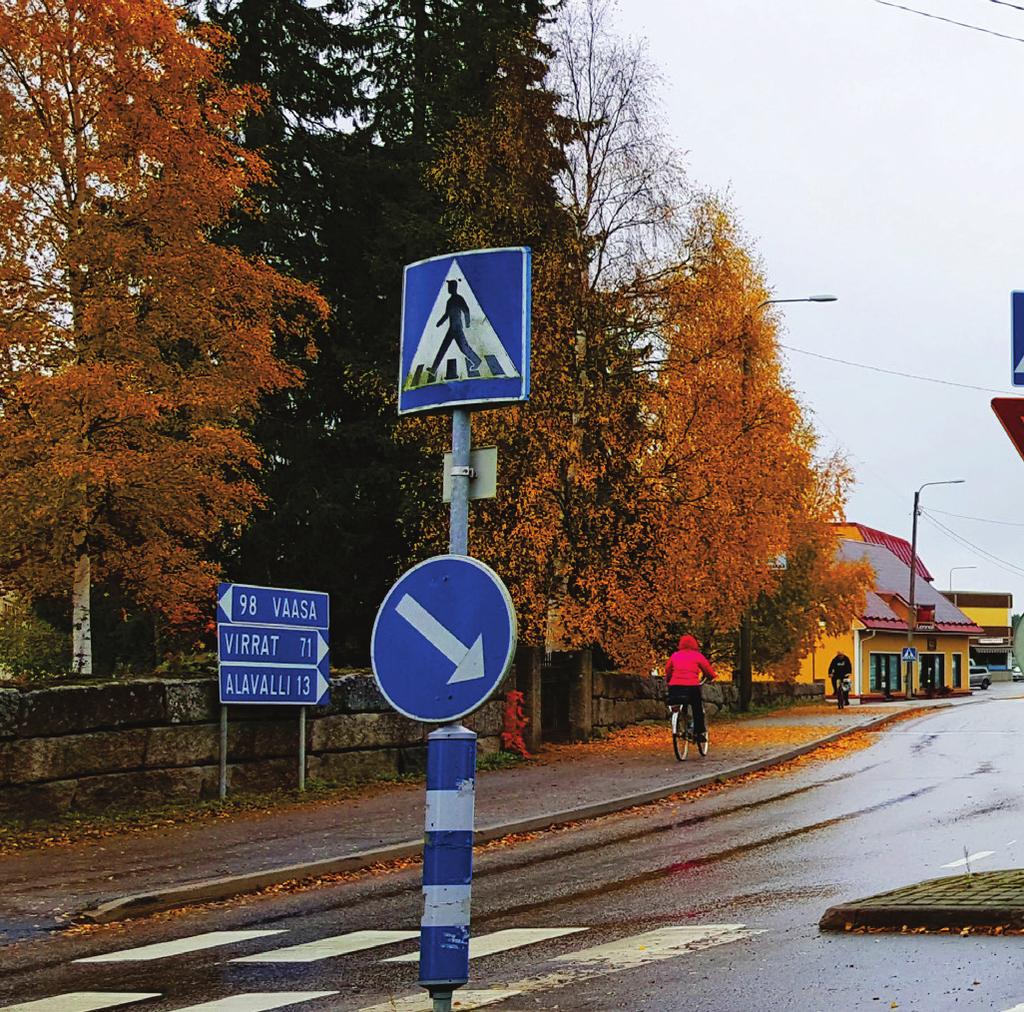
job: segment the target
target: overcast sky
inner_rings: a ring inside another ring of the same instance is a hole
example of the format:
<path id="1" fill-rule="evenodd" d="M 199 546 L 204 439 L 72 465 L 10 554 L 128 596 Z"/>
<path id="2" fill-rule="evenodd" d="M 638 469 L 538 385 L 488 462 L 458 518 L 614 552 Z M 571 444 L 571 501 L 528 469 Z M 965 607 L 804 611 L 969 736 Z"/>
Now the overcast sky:
<path id="1" fill-rule="evenodd" d="M 903 379 L 784 351 L 790 377 L 822 436 L 823 449 L 844 449 L 858 475 L 848 518 L 909 538 L 913 492 L 922 482 L 963 477 L 967 484 L 924 489 L 923 506 L 1005 525 L 935 513 L 935 518 L 982 551 L 966 546 L 922 516 L 919 525 L 919 551 L 940 589 L 947 588 L 951 566 L 977 566 L 953 574 L 953 588 L 1012 591 L 1017 611 L 1024 607 L 1024 465 L 990 409 L 991 396 L 1010 393 L 1010 290 L 1024 286 L 1024 43 L 984 35 L 863 0 L 624 0 L 616 16 L 621 31 L 648 39 L 650 56 L 665 77 L 663 100 L 669 132 L 686 155 L 692 182 L 727 193 L 760 254 L 776 297 L 834 292 L 839 303 L 784 306 L 784 344 L 856 362 L 983 387 L 987 392 Z M 986 0 L 905 0 L 906 5 L 1024 38 L 1024 13 Z"/>

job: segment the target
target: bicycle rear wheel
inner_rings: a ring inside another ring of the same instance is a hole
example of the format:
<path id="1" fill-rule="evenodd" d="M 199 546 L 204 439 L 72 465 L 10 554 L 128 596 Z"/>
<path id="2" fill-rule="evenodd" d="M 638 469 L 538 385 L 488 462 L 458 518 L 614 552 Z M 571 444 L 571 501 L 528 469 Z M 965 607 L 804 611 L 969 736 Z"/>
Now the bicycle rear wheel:
<path id="1" fill-rule="evenodd" d="M 686 733 L 685 720 L 679 719 L 673 731 L 673 747 L 676 759 L 681 762 L 684 761 L 687 755 L 689 741 Z"/>

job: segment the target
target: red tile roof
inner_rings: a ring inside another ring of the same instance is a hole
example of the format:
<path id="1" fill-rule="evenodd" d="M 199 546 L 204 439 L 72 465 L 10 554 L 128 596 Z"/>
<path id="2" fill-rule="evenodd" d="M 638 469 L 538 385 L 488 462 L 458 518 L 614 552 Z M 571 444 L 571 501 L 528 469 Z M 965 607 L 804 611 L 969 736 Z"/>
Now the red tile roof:
<path id="1" fill-rule="evenodd" d="M 875 586 L 867 595 L 865 608 L 860 617 L 867 628 L 906 632 L 909 624 L 893 610 L 884 595 L 899 596 L 903 601 L 908 590 L 903 589 L 909 582 L 909 565 L 898 557 L 887 545 L 864 541 L 840 540 L 838 551 L 839 557 L 847 560 L 866 559 L 875 571 Z M 920 582 L 915 588 L 916 605 L 932 605 L 935 609 L 935 622 L 929 623 L 927 631 L 977 635 L 982 635 L 982 629 L 927 582 Z M 919 623 L 918 630 L 922 633 L 926 631 Z"/>

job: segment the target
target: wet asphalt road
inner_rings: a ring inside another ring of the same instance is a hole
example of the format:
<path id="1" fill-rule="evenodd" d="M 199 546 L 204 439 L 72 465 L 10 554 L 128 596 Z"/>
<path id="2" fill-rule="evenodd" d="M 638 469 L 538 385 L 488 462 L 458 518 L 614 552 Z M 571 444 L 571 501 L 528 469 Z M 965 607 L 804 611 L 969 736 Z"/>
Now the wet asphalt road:
<path id="1" fill-rule="evenodd" d="M 482 957 L 471 964 L 472 989 L 514 989 L 522 993 L 488 1006 L 497 1010 L 558 1009 L 714 1010 L 795 1009 L 1007 1010 L 1024 1002 L 1024 938 L 819 934 L 816 921 L 830 903 L 961 870 L 944 868 L 969 853 L 994 852 L 973 863 L 978 870 L 1020 866 L 1024 856 L 1024 699 L 1019 685 L 994 686 L 981 702 L 935 712 L 872 735 L 872 746 L 831 762 L 813 763 L 684 803 L 664 803 L 489 852 L 477 859 L 473 899 L 475 936 L 512 928 L 587 929 Z M 416 930 L 420 911 L 419 870 L 415 869 L 346 884 L 42 940 L 0 950 L 0 1006 L 77 991 L 134 992 L 160 995 L 126 1008 L 169 1010 L 256 992 L 338 992 L 289 1006 L 301 1012 L 348 1012 L 416 993 L 416 964 L 381 961 L 416 949 L 412 940 L 304 963 L 238 963 L 238 957 L 360 930 Z M 744 929 L 707 929 L 713 945 L 630 967 L 639 950 L 647 959 L 658 944 L 642 941 L 604 959 L 574 961 L 583 950 L 671 926 L 745 925 Z M 181 955 L 113 963 L 73 963 L 77 958 L 224 929 L 283 932 Z M 251 997 L 227 1008 L 242 1012 L 266 1006 Z"/>

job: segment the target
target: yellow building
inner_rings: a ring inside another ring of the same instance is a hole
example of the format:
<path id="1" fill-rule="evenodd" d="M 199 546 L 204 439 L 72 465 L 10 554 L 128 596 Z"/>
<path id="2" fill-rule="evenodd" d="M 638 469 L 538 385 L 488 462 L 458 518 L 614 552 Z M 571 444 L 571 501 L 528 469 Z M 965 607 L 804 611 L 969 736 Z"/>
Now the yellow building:
<path id="1" fill-rule="evenodd" d="M 918 558 L 915 598 L 917 617 L 913 639 L 908 642 L 909 617 L 910 545 L 906 541 L 859 524 L 838 525 L 841 539 L 837 550 L 841 558 L 851 561 L 865 558 L 875 570 L 875 585 L 868 595 L 863 613 L 852 618 L 850 630 L 837 637 L 825 637 L 802 663 L 800 680 L 825 682 L 827 695 L 833 691 L 827 674 L 830 661 L 840 651 L 846 654 L 853 666 L 851 696 L 867 699 L 905 696 L 907 666 L 901 659 L 906 646 L 916 647 L 919 660 L 912 667 L 912 694 L 970 693 L 968 674 L 971 640 L 984 631 L 930 584 L 932 577 Z"/>
<path id="2" fill-rule="evenodd" d="M 1001 680 L 998 673 L 1008 680 L 1012 659 L 1012 594 L 1004 592 L 961 591 L 948 590 L 943 594 L 982 629 L 981 635 L 971 638 L 971 663 L 985 665 L 996 677 L 992 680 Z"/>

